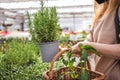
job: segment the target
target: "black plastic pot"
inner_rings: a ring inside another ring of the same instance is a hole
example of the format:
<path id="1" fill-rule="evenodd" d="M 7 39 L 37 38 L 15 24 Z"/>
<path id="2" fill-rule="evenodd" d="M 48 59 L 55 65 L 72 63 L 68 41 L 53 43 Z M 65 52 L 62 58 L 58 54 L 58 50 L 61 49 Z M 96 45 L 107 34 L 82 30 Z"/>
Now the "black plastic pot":
<path id="1" fill-rule="evenodd" d="M 40 48 L 40 52 L 42 59 L 43 62 L 51 62 L 52 58 L 59 52 L 59 43 L 57 42 L 48 42 L 44 43 L 41 43 L 39 44 Z"/>

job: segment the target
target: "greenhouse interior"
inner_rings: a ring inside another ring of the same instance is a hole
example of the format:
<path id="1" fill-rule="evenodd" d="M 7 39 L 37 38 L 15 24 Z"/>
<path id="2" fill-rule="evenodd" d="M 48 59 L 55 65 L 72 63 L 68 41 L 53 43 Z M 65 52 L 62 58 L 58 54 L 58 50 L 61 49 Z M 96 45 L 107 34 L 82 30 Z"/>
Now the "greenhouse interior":
<path id="1" fill-rule="evenodd" d="M 120 50 L 119 51 L 120 44 L 119 46 L 120 40 L 120 20 L 119 22 L 120 16 L 120 11 L 119 7 L 120 1 L 118 0 L 61 0 L 0 0 L 0 80 L 119 80 L 119 77 L 117 75 L 119 72 L 116 73 L 116 75 L 110 76 L 117 70 L 115 65 L 119 62 L 120 54 L 119 56 Z"/>

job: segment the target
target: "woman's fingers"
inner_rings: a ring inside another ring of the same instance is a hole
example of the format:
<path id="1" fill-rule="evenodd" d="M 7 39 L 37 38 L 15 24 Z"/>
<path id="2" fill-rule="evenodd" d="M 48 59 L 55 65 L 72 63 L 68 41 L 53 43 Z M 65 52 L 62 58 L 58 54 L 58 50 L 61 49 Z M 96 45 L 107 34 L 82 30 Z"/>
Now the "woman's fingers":
<path id="1" fill-rule="evenodd" d="M 80 53 L 81 50 L 80 49 L 79 44 L 75 44 L 77 45 L 72 46 L 72 52 L 76 54 Z"/>

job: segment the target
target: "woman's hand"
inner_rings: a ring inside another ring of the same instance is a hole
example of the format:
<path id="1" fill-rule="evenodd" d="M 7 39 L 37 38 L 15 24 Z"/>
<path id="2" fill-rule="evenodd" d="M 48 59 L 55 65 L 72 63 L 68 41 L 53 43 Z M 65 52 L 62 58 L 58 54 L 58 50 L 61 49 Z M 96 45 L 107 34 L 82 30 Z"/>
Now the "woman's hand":
<path id="1" fill-rule="evenodd" d="M 72 52 L 78 55 L 79 55 L 81 50 L 80 49 L 79 45 L 80 43 L 79 42 L 73 46 L 72 47 Z"/>
<path id="2" fill-rule="evenodd" d="M 89 45 L 89 42 L 78 42 L 76 45 L 72 46 L 72 50 L 75 55 L 80 55 L 81 51 L 80 47 L 79 46 L 80 44 L 85 45 Z M 89 52 L 89 55 L 91 55 L 91 52 Z"/>

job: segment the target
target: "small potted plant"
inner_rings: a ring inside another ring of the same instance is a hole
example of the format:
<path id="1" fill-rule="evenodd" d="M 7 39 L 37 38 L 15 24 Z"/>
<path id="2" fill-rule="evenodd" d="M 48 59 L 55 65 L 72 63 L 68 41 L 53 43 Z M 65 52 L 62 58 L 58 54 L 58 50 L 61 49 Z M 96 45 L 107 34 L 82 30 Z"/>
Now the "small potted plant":
<path id="1" fill-rule="evenodd" d="M 56 7 L 50 7 L 52 8 L 44 7 L 44 3 L 43 0 L 39 1 L 41 2 L 41 6 L 40 10 L 39 10 L 34 14 L 34 18 L 35 19 L 31 20 L 29 14 L 28 17 L 30 29 L 30 32 L 32 36 L 32 40 L 34 40 L 38 42 L 40 46 L 40 49 L 43 62 L 50 62 L 55 54 L 59 51 L 58 39 L 60 34 L 60 27 L 58 23 L 58 18 L 57 14 Z"/>

